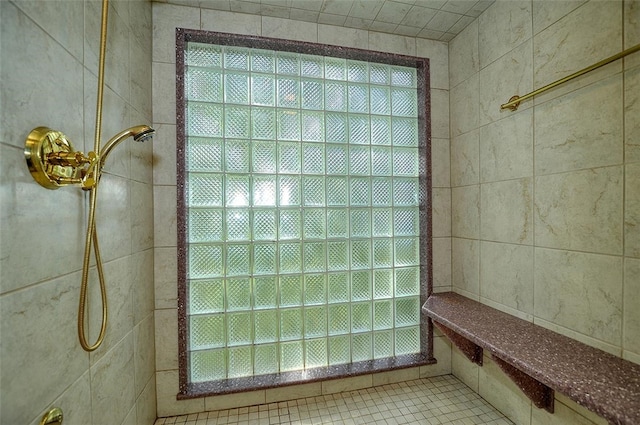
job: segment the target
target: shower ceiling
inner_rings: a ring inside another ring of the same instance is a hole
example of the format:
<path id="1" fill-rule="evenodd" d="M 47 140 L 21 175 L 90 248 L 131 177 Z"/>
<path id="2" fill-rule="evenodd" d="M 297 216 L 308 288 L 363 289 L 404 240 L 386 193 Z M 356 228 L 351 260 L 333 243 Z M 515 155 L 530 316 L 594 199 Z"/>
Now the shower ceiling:
<path id="1" fill-rule="evenodd" d="M 227 11 L 290 19 L 359 29 L 363 29 L 406 36 L 445 41 L 449 41 L 482 13 L 495 0 L 282 0 L 163 0 L 170 3 Z"/>

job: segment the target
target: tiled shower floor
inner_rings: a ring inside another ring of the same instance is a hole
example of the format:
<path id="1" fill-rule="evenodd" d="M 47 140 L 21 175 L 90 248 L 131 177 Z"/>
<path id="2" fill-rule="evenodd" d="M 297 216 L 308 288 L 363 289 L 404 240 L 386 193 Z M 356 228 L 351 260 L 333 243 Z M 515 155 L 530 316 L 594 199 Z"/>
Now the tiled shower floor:
<path id="1" fill-rule="evenodd" d="M 304 425 L 327 424 L 352 424 L 381 425 L 414 424 L 418 425 L 453 424 L 467 425 L 478 424 L 506 425 L 512 423 L 463 383 L 451 375 L 446 375 L 336 394 L 227 410 L 157 419 L 155 425 L 175 424 L 198 425 L 239 424 L 289 424 Z"/>

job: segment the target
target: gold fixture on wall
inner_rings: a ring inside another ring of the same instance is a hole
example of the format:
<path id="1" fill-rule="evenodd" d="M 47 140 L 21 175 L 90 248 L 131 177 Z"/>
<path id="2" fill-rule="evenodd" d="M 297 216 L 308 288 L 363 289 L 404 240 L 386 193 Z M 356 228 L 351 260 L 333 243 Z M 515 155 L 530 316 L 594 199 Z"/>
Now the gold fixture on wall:
<path id="1" fill-rule="evenodd" d="M 39 425 L 61 425 L 63 421 L 63 413 L 61 409 L 57 407 L 52 407 L 48 412 L 44 414 L 41 420 Z"/>

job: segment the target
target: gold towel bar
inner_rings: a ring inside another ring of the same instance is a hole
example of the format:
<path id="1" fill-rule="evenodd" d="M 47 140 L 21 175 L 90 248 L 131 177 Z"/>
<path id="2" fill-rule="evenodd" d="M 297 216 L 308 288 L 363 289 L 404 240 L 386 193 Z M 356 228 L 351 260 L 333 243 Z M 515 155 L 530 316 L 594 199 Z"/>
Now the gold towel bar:
<path id="1" fill-rule="evenodd" d="M 635 52 L 640 51 L 640 44 L 639 44 L 603 60 L 595 64 L 574 73 L 522 96 L 514 95 L 516 96 L 511 97 L 507 103 L 501 105 L 500 109 L 510 109 L 511 111 L 515 111 L 523 100 L 527 99 L 566 82 L 603 66 Z"/>

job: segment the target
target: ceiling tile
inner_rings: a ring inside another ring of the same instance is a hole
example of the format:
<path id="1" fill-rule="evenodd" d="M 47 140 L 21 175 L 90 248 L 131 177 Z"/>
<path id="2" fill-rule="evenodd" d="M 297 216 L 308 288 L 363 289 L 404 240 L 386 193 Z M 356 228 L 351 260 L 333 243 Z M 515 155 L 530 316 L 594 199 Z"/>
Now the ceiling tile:
<path id="1" fill-rule="evenodd" d="M 436 14 L 429 22 L 426 27 L 427 28 L 433 30 L 445 32 L 451 28 L 462 16 L 462 15 L 452 13 L 440 10 Z"/>
<path id="2" fill-rule="evenodd" d="M 460 14 L 464 14 L 472 8 L 478 0 L 449 0 L 446 4 L 442 6 L 441 10 Z"/>
<path id="3" fill-rule="evenodd" d="M 413 6 L 409 11 L 401 23 L 403 25 L 422 28 L 426 26 L 429 21 L 434 18 L 434 17 L 438 11 L 437 10 L 420 6 Z"/>
<path id="4" fill-rule="evenodd" d="M 353 0 L 324 0 L 322 7 L 320 11 L 323 13 L 327 13 L 337 15 L 342 15 L 347 16 L 353 4 Z"/>
<path id="5" fill-rule="evenodd" d="M 383 0 L 358 0 L 354 2 L 352 7 L 348 15 L 356 18 L 360 18 L 368 20 L 373 20 L 376 16 L 380 10 L 384 2 Z"/>
<path id="6" fill-rule="evenodd" d="M 320 13 L 318 19 L 318 24 L 324 24 L 338 26 L 343 26 L 346 19 L 346 15 L 337 15 L 325 13 Z"/>

